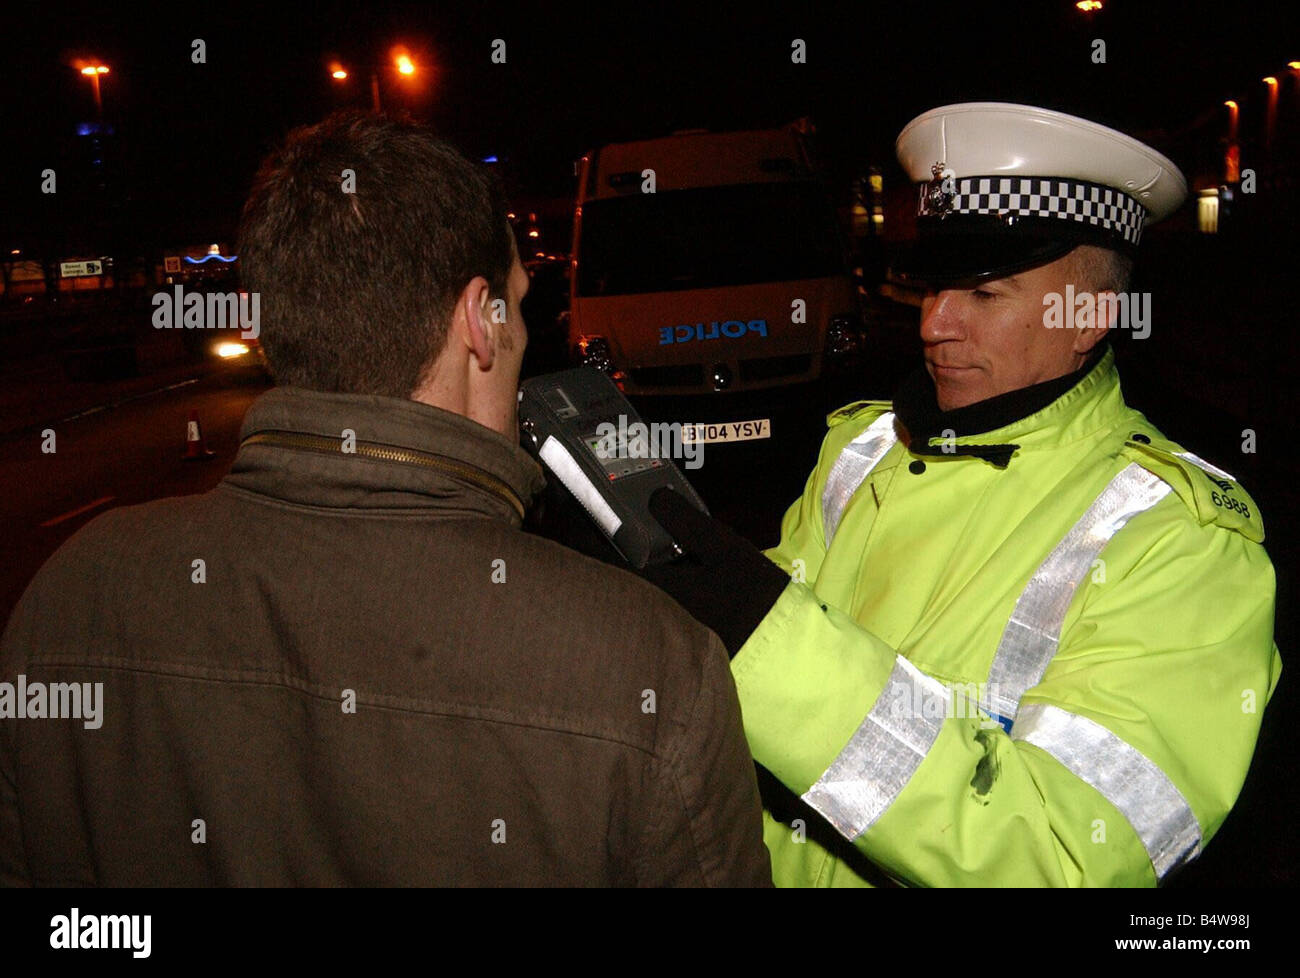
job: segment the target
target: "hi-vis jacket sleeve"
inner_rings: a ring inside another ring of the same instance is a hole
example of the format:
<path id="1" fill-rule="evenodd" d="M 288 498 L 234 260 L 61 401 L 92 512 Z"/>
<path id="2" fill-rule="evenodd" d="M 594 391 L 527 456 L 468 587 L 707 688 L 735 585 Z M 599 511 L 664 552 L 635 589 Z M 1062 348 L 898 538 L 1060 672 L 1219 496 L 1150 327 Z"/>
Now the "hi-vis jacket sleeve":
<path id="1" fill-rule="evenodd" d="M 1263 548 L 1220 526 L 1191 524 L 1173 496 L 1133 519 L 1123 534 L 1133 552 L 1117 552 L 1111 566 L 1124 566 L 1106 587 L 1084 587 L 1065 622 L 1058 650 L 1039 683 L 1026 692 L 1010 732 L 972 709 L 952 709 L 951 692 L 795 578 L 732 663 L 752 755 L 888 873 L 915 885 L 1151 886 L 1194 855 L 1215 834 L 1240 791 L 1256 742 L 1262 711 L 1277 681 L 1280 663 L 1273 641 L 1274 575 Z M 819 483 L 815 476 L 783 521 L 781 542 L 768 556 L 787 569 L 803 558 L 811 582 L 820 563 Z"/>

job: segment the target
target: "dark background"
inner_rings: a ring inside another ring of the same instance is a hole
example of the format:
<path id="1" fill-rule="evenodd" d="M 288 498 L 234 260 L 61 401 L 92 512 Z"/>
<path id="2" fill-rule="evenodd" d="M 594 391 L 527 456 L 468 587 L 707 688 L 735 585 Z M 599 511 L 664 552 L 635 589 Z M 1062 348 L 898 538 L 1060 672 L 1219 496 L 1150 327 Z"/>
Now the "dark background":
<path id="1" fill-rule="evenodd" d="M 1115 1 L 1087 16 L 1066 0 L 1030 3 L 857 4 L 846 10 L 809 4 L 780 15 L 736 6 L 427 4 L 387 3 L 96 5 L 11 3 L 0 20 L 5 237 L 48 231 L 50 201 L 37 193 L 39 169 L 80 160 L 73 124 L 94 119 L 89 83 L 68 66 L 76 56 L 96 56 L 112 68 L 103 81 L 105 116 L 116 132 L 110 175 L 124 191 L 113 199 L 143 237 L 228 238 L 258 159 L 289 129 L 344 105 L 369 106 L 365 65 L 383 61 L 394 43 L 407 45 L 421 68 L 419 83 L 408 87 L 387 70 L 382 81 L 386 108 L 407 108 L 477 155 L 506 157 L 517 182 L 531 193 L 566 193 L 572 188 L 572 161 L 595 144 L 691 127 L 746 128 L 813 116 L 836 164 L 850 172 L 869 162 L 893 168 L 892 140 L 909 118 L 939 103 L 986 99 L 1025 102 L 1070 111 L 1158 142 L 1185 167 L 1213 158 L 1224 98 L 1240 101 L 1243 133 L 1260 128 L 1265 73 L 1283 78 L 1283 108 L 1294 113 L 1294 82 L 1283 77 L 1300 41 L 1294 5 Z M 325 68 L 333 56 L 354 70 L 345 86 L 331 81 Z M 791 39 L 807 41 L 808 63 L 791 64 Z M 507 64 L 490 63 L 494 38 L 507 41 Z M 1094 37 L 1107 41 L 1106 64 L 1089 61 Z M 208 63 L 192 65 L 190 43 L 205 40 Z"/>

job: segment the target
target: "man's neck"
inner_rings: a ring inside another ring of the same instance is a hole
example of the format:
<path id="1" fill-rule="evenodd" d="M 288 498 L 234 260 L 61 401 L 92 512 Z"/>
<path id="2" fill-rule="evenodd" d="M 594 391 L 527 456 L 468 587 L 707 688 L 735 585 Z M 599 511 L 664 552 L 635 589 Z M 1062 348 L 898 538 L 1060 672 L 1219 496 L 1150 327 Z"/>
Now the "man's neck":
<path id="1" fill-rule="evenodd" d="M 1081 367 L 1063 376 L 1005 393 L 949 411 L 942 411 L 937 403 L 933 381 L 923 367 L 904 379 L 894 399 L 895 412 L 914 439 L 929 439 L 948 429 L 956 436 L 974 435 L 1004 427 L 1042 410 L 1081 381 L 1104 357 L 1108 344 L 1104 341 L 1097 344 Z"/>

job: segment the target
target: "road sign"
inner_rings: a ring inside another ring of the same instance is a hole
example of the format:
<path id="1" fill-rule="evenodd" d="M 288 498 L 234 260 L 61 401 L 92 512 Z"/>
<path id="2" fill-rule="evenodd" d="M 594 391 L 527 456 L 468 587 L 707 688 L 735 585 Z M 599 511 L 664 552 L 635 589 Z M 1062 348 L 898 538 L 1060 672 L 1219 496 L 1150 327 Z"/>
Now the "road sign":
<path id="1" fill-rule="evenodd" d="M 179 273 L 181 269 L 181 261 L 179 256 L 168 256 L 164 258 L 164 269 L 165 273 Z"/>
<path id="2" fill-rule="evenodd" d="M 102 262 L 92 260 L 90 261 L 66 262 L 60 263 L 60 273 L 63 278 L 94 276 L 101 275 L 103 270 Z"/>

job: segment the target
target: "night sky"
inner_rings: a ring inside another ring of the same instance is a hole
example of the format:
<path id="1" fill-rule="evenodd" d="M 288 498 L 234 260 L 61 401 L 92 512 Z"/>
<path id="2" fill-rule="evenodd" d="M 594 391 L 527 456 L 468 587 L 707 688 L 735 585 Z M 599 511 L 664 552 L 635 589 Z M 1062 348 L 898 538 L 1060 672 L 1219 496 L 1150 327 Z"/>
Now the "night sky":
<path id="1" fill-rule="evenodd" d="M 878 164 L 895 180 L 892 139 L 913 115 L 944 102 L 984 99 L 1030 102 L 1094 118 L 1150 140 L 1187 168 L 1189 155 L 1214 156 L 1211 135 L 1224 119 L 1223 99 L 1238 99 L 1244 138 L 1261 125 L 1265 74 L 1282 77 L 1283 111 L 1293 111 L 1300 94 L 1285 62 L 1300 59 L 1296 6 L 1108 0 L 1102 13 L 1085 16 L 1066 0 L 1028 3 L 785 5 L 787 13 L 752 12 L 744 6 L 568 5 L 325 3 L 307 5 L 178 3 L 162 6 L 11 4 L 4 15 L 0 246 L 35 245 L 34 239 L 83 241 L 110 227 L 144 250 L 166 242 L 229 239 L 257 161 L 290 127 L 318 119 L 336 107 L 369 105 L 368 64 L 387 63 L 391 46 L 404 43 L 420 67 L 418 87 L 407 87 L 389 67 L 381 78 L 386 108 L 407 109 L 477 156 L 498 155 L 509 185 L 518 193 L 561 196 L 572 190 L 572 161 L 595 144 L 691 127 L 744 128 L 812 116 L 839 171 L 848 175 Z M 115 132 L 105 148 L 104 187 L 92 188 L 86 138 L 75 136 L 77 125 L 95 119 L 90 84 L 69 65 L 77 56 L 100 59 L 112 68 L 103 83 L 105 121 Z M 39 194 L 39 173 L 47 165 L 60 172 L 60 201 Z M 327 77 L 332 57 L 354 70 L 345 87 Z M 807 41 L 808 64 L 791 64 L 792 39 Z M 1106 64 L 1090 62 L 1093 38 L 1106 40 Z M 207 64 L 191 63 L 191 41 L 205 40 Z M 491 63 L 495 38 L 506 41 L 506 64 Z"/>

